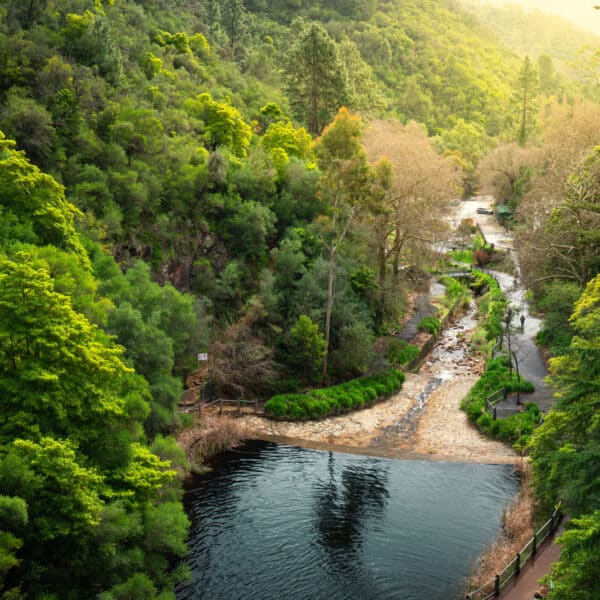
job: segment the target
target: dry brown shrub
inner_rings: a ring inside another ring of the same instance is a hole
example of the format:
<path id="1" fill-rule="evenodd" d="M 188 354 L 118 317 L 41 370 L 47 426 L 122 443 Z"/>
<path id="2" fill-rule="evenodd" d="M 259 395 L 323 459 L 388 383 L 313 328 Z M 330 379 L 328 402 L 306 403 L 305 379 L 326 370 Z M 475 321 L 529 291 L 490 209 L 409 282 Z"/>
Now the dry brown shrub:
<path id="1" fill-rule="evenodd" d="M 198 420 L 195 425 L 180 432 L 177 437 L 178 444 L 184 451 L 189 462 L 193 465 L 198 465 L 218 453 L 234 447 L 247 438 L 245 430 L 238 421 L 228 417 L 207 415 Z"/>
<path id="2" fill-rule="evenodd" d="M 533 491 L 529 483 L 529 467 L 524 467 L 522 471 L 522 485 L 519 493 L 504 511 L 502 517 L 501 530 L 496 541 L 490 544 L 479 558 L 474 571 L 471 575 L 469 583 L 471 589 L 478 588 L 489 582 L 507 566 L 523 548 L 533 536 L 534 500 Z"/>

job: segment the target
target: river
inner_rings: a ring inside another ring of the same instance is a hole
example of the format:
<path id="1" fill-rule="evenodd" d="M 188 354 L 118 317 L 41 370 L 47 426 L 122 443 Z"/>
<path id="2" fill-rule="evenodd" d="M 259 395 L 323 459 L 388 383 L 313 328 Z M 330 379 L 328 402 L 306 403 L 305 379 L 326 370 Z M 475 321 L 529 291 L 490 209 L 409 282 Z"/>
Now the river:
<path id="1" fill-rule="evenodd" d="M 189 485 L 184 500 L 192 522 L 188 561 L 193 573 L 191 581 L 177 588 L 177 599 L 244 600 L 395 600 L 450 600 L 461 596 L 471 563 L 497 534 L 502 510 L 518 488 L 512 466 L 388 459 L 320 451 L 266 442 L 251 442 L 218 457 L 211 473 L 194 479 Z"/>

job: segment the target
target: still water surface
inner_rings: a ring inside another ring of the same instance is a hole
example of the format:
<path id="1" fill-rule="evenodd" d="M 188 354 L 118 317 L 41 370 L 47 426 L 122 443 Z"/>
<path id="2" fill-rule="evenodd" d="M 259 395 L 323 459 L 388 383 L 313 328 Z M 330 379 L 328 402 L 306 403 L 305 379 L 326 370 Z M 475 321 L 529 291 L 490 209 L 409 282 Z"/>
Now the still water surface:
<path id="1" fill-rule="evenodd" d="M 333 453 L 262 442 L 251 442 L 220 457 L 212 474 L 196 478 L 189 487 L 184 500 L 192 522 L 188 559 L 193 579 L 177 589 L 177 600 L 450 600 L 460 596 L 472 561 L 497 533 L 502 509 L 516 491 L 517 483 L 511 466 L 399 460 Z"/>

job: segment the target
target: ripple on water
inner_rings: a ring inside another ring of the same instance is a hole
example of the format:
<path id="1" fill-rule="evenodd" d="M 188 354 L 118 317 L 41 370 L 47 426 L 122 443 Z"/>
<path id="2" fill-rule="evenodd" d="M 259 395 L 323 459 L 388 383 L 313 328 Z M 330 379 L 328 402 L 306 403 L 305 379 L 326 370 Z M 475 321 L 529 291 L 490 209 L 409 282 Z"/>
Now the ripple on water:
<path id="1" fill-rule="evenodd" d="M 223 456 L 211 474 L 196 479 L 189 487 L 184 501 L 192 521 L 188 559 L 194 578 L 177 589 L 177 600 L 199 599 L 224 600 L 316 599 L 449 600 L 461 592 L 461 583 L 467 575 L 472 561 L 496 534 L 502 509 L 517 487 L 509 466 L 384 459 L 311 450 L 254 441 L 242 447 L 242 451 Z"/>

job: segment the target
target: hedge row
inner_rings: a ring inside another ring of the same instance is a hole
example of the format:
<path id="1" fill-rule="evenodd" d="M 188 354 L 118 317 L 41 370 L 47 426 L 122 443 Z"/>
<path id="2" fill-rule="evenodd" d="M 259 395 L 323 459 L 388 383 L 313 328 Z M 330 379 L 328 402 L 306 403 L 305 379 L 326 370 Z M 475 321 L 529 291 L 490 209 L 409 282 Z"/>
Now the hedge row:
<path id="1" fill-rule="evenodd" d="M 298 420 L 317 419 L 353 409 L 361 408 L 400 389 L 405 379 L 404 373 L 397 370 L 389 370 L 376 375 L 352 380 L 345 383 L 327 388 L 312 390 L 304 394 L 283 394 L 275 396 L 266 402 L 264 409 L 269 417 L 287 420 Z"/>
<path id="2" fill-rule="evenodd" d="M 472 273 L 470 288 L 476 292 L 483 292 L 486 287 L 489 291 L 488 294 L 484 328 L 487 340 L 491 341 L 502 335 L 503 329 L 503 320 L 507 305 L 506 298 L 495 278 L 481 271 L 475 270 Z"/>
<path id="3" fill-rule="evenodd" d="M 467 414 L 470 420 L 478 425 L 481 430 L 492 437 L 511 443 L 520 449 L 527 442 L 527 437 L 533 430 L 539 419 L 540 411 L 535 403 L 527 403 L 525 412 L 515 414 L 503 419 L 493 420 L 492 416 L 486 411 L 486 398 L 503 387 L 510 393 L 519 391 L 525 393 L 534 392 L 534 387 L 532 383 L 522 378 L 518 380 L 514 369 L 511 374 L 507 357 L 502 356 L 489 361 L 484 373 L 461 403 L 461 407 Z"/>

